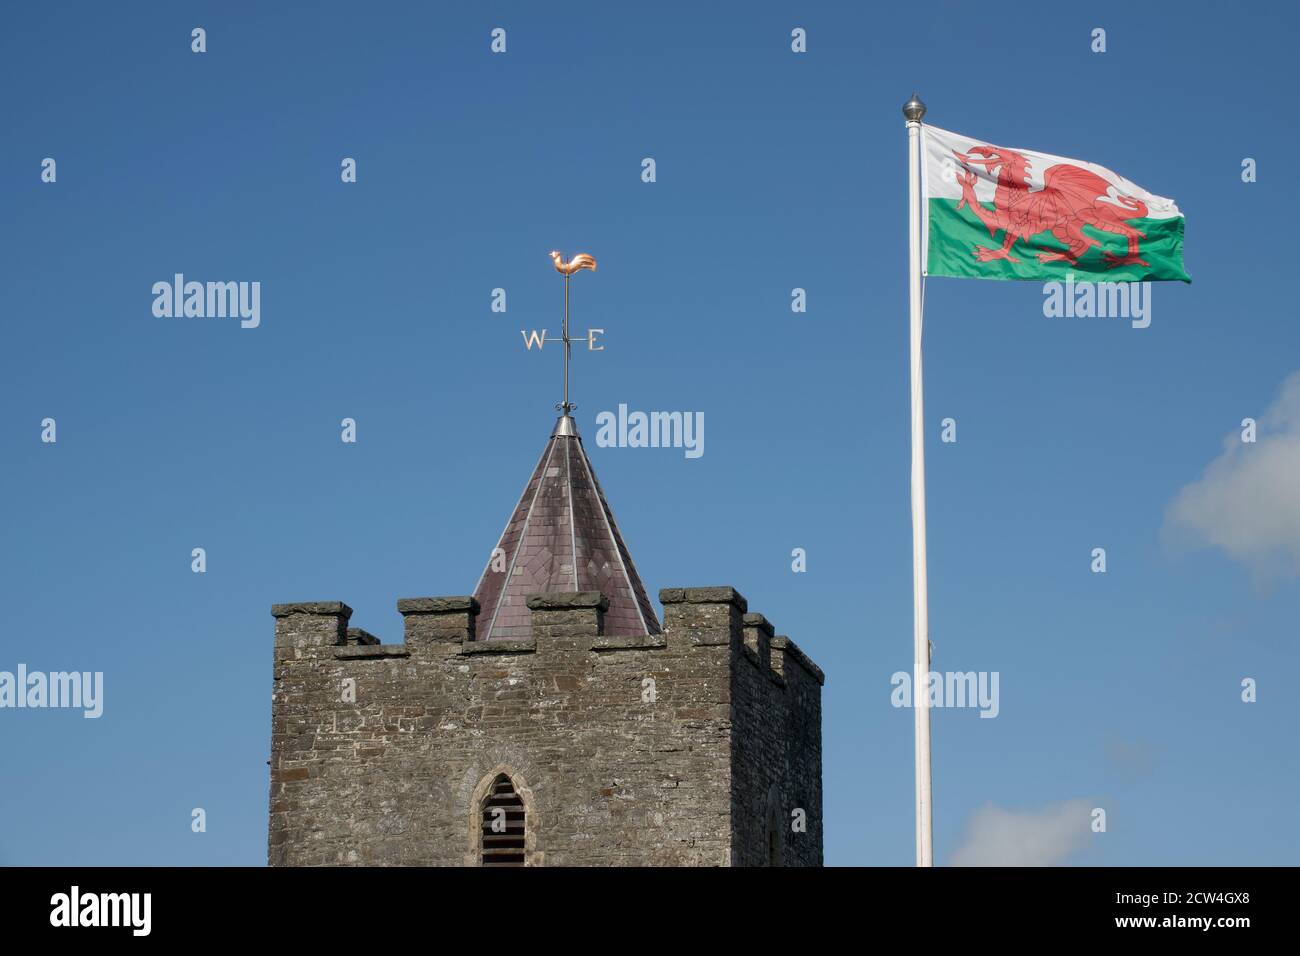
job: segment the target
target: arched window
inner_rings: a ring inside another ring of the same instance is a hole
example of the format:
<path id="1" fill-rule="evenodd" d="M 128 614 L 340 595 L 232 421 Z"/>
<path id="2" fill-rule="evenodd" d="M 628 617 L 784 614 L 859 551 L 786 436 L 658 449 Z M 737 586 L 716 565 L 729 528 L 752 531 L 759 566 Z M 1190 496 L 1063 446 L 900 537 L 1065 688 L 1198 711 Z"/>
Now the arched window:
<path id="1" fill-rule="evenodd" d="M 524 866 L 526 857 L 526 813 L 524 803 L 509 775 L 500 772 L 492 782 L 482 802 L 481 811 L 480 862 L 482 866 Z"/>

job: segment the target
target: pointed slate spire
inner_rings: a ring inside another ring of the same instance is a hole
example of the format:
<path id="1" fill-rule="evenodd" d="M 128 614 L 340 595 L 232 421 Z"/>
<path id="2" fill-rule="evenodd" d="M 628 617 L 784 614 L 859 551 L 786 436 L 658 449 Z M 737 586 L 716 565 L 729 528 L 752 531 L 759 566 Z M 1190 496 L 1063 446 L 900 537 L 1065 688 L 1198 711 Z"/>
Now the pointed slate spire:
<path id="1" fill-rule="evenodd" d="M 494 570 L 491 558 L 473 593 L 481 608 L 477 624 L 478 640 L 517 640 L 531 637 L 531 613 L 525 602 L 528 594 L 559 592 L 601 591 L 610 602 L 605 617 L 605 632 L 614 635 L 659 634 L 659 622 L 584 449 L 574 421 L 566 412 L 560 418 L 498 543 L 503 559 L 495 563 L 505 570 Z"/>

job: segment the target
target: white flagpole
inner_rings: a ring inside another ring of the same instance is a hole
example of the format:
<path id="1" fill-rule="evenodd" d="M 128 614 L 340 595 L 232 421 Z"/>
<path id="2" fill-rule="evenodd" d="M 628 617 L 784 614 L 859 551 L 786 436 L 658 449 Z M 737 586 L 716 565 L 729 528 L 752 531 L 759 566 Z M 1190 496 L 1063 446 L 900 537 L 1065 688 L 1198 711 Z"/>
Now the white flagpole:
<path id="1" fill-rule="evenodd" d="M 927 580 L 922 347 L 922 315 L 920 156 L 921 120 L 927 108 L 915 93 L 903 107 L 909 143 L 909 261 L 911 420 L 911 490 L 913 541 L 914 612 L 914 652 L 912 698 L 915 726 L 916 859 L 918 867 L 933 867 L 931 758 L 930 753 L 930 712 L 928 696 L 928 677 L 930 666 L 928 627 L 928 584 Z"/>

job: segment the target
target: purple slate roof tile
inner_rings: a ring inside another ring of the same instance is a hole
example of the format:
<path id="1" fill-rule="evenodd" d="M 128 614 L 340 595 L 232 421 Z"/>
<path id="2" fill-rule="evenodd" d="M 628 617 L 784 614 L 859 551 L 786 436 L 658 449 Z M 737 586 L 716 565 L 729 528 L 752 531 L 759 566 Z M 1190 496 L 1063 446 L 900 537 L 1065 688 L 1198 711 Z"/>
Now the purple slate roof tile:
<path id="1" fill-rule="evenodd" d="M 531 613 L 525 604 L 528 593 L 602 591 L 610 601 L 605 616 L 605 633 L 616 635 L 660 634 L 658 619 L 574 426 L 570 435 L 553 432 L 497 545 L 504 553 L 505 571 L 493 571 L 490 558 L 473 594 L 481 608 L 477 626 L 477 640 L 516 639 L 531 637 Z"/>

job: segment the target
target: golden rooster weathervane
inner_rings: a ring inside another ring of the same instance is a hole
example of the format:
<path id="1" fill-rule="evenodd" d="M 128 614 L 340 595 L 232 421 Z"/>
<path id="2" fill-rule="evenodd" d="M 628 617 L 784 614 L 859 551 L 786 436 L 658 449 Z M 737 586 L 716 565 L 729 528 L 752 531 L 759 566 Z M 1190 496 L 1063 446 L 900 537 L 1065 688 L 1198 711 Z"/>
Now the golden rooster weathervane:
<path id="1" fill-rule="evenodd" d="M 561 252 L 552 251 L 548 254 L 554 263 L 556 270 L 567 278 L 584 268 L 596 271 L 597 261 L 589 254 L 581 253 L 574 256 L 572 260 L 564 263 Z"/>
<path id="2" fill-rule="evenodd" d="M 597 264 L 594 257 L 585 253 L 576 254 L 568 263 L 564 261 L 560 252 L 552 250 L 549 254 L 557 271 L 565 278 L 565 302 L 562 326 L 562 339 L 564 346 L 564 382 L 563 401 L 555 407 L 562 412 L 562 417 L 567 418 L 576 405 L 569 402 L 569 369 L 571 353 L 569 330 L 569 278 L 584 268 L 596 271 Z M 589 347 L 592 347 L 593 340 L 589 332 Z"/>

